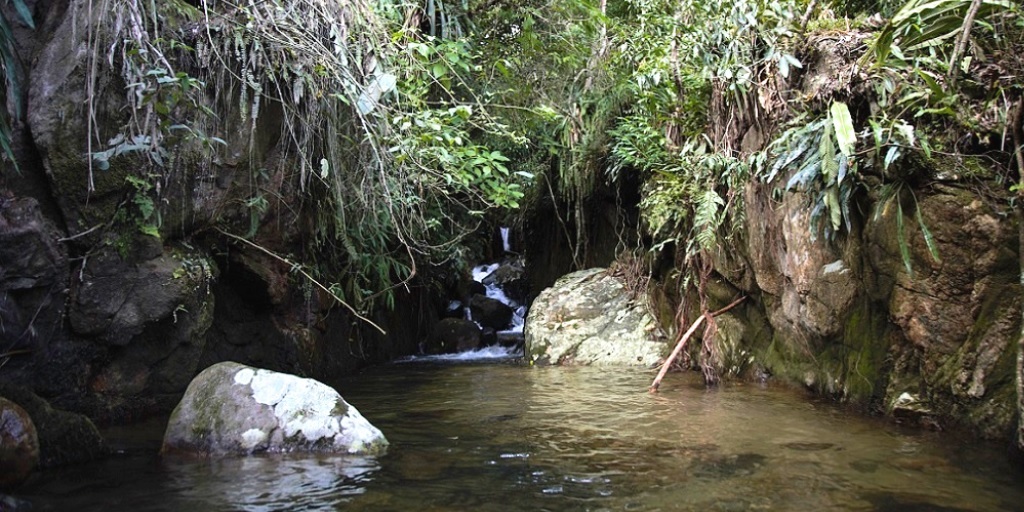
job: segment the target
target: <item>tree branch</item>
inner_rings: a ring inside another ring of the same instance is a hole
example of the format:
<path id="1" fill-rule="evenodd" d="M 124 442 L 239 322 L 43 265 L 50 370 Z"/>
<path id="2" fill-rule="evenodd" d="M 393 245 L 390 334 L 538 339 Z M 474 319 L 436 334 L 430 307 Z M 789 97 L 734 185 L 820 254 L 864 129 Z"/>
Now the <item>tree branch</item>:
<path id="1" fill-rule="evenodd" d="M 228 237 L 246 244 L 289 266 L 322 290 L 327 293 L 351 312 L 354 316 L 370 325 L 376 329 L 382 334 L 387 335 L 386 331 L 375 323 L 358 312 L 340 297 L 309 274 L 297 263 L 289 260 L 251 241 L 223 230 L 217 226 L 216 230 L 222 234 Z"/>
<path id="2" fill-rule="evenodd" d="M 664 362 L 657 376 L 654 380 L 649 388 L 650 393 L 656 393 L 662 380 L 667 373 L 669 367 L 682 351 L 689 339 L 706 318 L 718 316 L 732 309 L 746 299 L 746 295 L 737 299 L 725 307 L 713 312 L 709 314 L 705 313 L 699 316 L 685 333 L 680 338 L 671 354 Z"/>

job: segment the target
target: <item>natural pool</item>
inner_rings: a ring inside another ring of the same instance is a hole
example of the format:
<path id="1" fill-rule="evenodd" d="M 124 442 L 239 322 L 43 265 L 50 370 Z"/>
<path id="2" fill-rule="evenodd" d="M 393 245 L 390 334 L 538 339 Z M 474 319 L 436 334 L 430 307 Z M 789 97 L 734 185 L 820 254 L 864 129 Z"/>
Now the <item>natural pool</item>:
<path id="1" fill-rule="evenodd" d="M 671 373 L 656 396 L 645 392 L 653 373 L 637 369 L 581 367 L 528 367 L 506 358 L 471 362 L 417 360 L 373 368 L 349 380 L 334 383 L 341 393 L 388 436 L 392 447 L 381 458 L 265 456 L 215 461 L 158 459 L 160 426 L 108 431 L 113 445 L 124 453 L 102 462 L 46 473 L 17 495 L 39 510 L 179 510 L 191 512 L 233 510 L 482 511 L 683 510 L 1015 510 L 1024 508 L 1024 470 L 1010 463 L 1004 450 L 975 442 L 962 442 L 952 435 L 903 429 L 878 419 L 867 418 L 789 390 L 738 383 L 707 391 L 696 377 Z"/>

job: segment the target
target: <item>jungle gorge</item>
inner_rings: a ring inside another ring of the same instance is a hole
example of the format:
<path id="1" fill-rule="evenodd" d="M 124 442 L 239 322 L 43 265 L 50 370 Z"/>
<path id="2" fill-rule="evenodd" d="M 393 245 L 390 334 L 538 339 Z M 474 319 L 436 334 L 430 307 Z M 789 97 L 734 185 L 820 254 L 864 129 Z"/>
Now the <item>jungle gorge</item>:
<path id="1" fill-rule="evenodd" d="M 669 363 L 699 375 L 699 387 L 765 386 L 810 391 L 809 396 L 900 426 L 1005 447 L 1011 460 L 1024 448 L 1024 23 L 1020 4 L 1007 0 L 573 0 L 563 2 L 482 0 L 4 0 L 0 22 L 5 108 L 0 140 L 0 411 L 12 402 L 28 412 L 38 431 L 38 472 L 110 456 L 102 430 L 167 417 L 200 372 L 226 362 L 333 383 L 358 380 L 361 371 L 401 358 L 454 351 L 438 328 L 455 298 L 470 307 L 476 265 L 501 261 L 519 275 L 503 283 L 516 304 L 531 304 L 518 370 L 557 380 L 548 365 L 627 387 L 654 378 L 653 366 L 681 346 Z M 746 452 L 720 458 L 695 449 L 684 456 L 744 475 L 768 464 Z M 388 365 L 378 387 L 404 395 L 399 382 L 429 382 L 413 366 Z M 610 344 L 613 348 L 557 339 L 567 332 Z M 407 468 L 420 463 L 383 430 Z M 616 319 L 594 331 L 581 326 L 596 315 Z M 569 478 L 536 485 L 567 493 Z M 788 450 L 815 452 L 819 445 L 788 443 Z M 496 460 L 527 460 L 512 448 Z M 768 503 L 799 510 L 809 502 Z M 2 482 L 16 497 L 21 480 Z M 467 502 L 450 509 L 481 509 L 481 503 Z M 344 474 L 357 481 L 377 470 Z"/>

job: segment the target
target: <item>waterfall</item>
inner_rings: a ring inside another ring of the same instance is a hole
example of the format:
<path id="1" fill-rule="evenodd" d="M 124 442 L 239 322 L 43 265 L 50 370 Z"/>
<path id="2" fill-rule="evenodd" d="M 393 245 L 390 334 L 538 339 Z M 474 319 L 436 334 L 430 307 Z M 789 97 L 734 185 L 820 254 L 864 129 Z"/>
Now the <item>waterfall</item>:
<path id="1" fill-rule="evenodd" d="M 510 327 L 498 333 L 519 333 L 523 332 L 527 310 L 526 306 L 508 297 L 504 290 L 496 283 L 485 283 L 486 278 L 498 269 L 500 264 L 495 263 L 487 265 L 480 265 L 472 269 L 472 279 L 484 285 L 487 297 L 493 299 L 497 300 L 510 307 L 513 311 L 513 315 Z M 507 228 L 503 228 L 503 240 L 507 244 Z"/>
<path id="2" fill-rule="evenodd" d="M 509 238 L 509 231 L 510 231 L 508 227 L 501 227 L 499 228 L 502 240 L 503 246 L 503 252 L 507 253 L 511 252 L 511 248 Z"/>

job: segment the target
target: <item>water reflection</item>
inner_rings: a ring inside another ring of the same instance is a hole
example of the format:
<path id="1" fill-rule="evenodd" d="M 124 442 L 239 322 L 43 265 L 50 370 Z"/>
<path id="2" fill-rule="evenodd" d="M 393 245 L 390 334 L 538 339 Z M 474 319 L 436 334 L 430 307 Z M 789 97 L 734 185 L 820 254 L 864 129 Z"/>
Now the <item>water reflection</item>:
<path id="1" fill-rule="evenodd" d="M 698 381 L 677 375 L 658 395 L 647 394 L 648 371 L 601 368 L 528 368 L 506 365 L 434 365 L 402 365 L 400 378 L 393 374 L 395 367 L 375 369 L 344 392 L 385 430 L 398 452 L 383 458 L 380 478 L 368 489 L 374 500 L 354 499 L 350 510 L 390 509 L 459 510 L 452 502 L 479 510 L 871 510 L 1009 510 L 1023 502 L 1019 468 L 1010 467 L 1002 453 L 980 444 L 962 451 L 950 438 L 926 432 L 901 430 L 880 420 L 863 417 L 790 391 L 737 384 L 707 391 Z"/>
<path id="2" fill-rule="evenodd" d="M 352 497 L 363 493 L 380 466 L 373 457 L 341 456 L 308 456 L 284 455 L 280 456 L 263 456 L 197 461 L 168 460 L 164 463 L 166 474 L 165 492 L 169 499 L 181 505 L 180 510 L 190 509 L 264 511 L 287 510 L 317 510 L 332 509 L 349 501 Z"/>
<path id="3" fill-rule="evenodd" d="M 931 510 L 1016 511 L 1024 501 L 1024 471 L 1009 464 L 1003 451 L 975 442 L 960 442 L 948 434 L 903 430 L 882 421 L 853 414 L 792 391 L 733 384 L 707 391 L 696 378 L 671 374 L 656 396 L 646 392 L 652 374 L 641 370 L 601 368 L 536 368 L 503 363 L 415 362 L 375 368 L 351 380 L 334 383 L 336 388 L 389 437 L 389 452 L 379 457 L 274 456 L 213 460 L 157 459 L 159 433 L 144 444 L 127 444 L 121 457 L 46 473 L 17 497 L 30 501 L 34 510 L 159 510 L 196 512 L 230 510 L 460 511 L 697 510 L 838 510 L 861 511 Z"/>
<path id="4" fill-rule="evenodd" d="M 18 498 L 30 503 L 32 511 L 184 511 L 189 512 L 311 510 L 339 510 L 354 497 L 366 492 L 380 466 L 373 457 L 277 455 L 219 459 L 159 459 L 155 451 L 127 453 L 90 464 L 68 467 L 46 473 L 40 480 L 19 491 Z M 0 510 L 7 510 L 1 503 Z"/>

